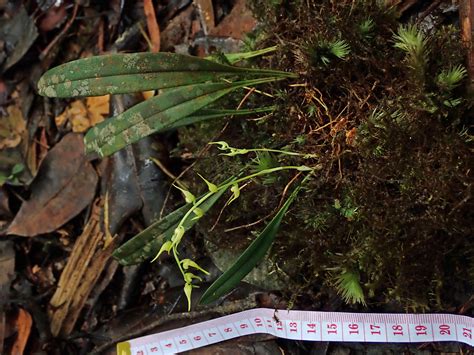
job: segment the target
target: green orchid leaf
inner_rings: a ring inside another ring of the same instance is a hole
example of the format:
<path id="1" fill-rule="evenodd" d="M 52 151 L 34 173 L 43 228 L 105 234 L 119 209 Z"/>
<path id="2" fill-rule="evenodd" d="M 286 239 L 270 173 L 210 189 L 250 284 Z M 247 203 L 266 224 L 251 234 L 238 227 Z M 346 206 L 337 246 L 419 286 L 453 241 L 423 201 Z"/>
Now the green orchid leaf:
<path id="1" fill-rule="evenodd" d="M 270 248 L 278 231 L 282 219 L 301 188 L 301 183 L 292 193 L 278 212 L 259 235 L 240 256 L 235 263 L 216 280 L 206 291 L 200 299 L 200 304 L 208 304 L 216 300 L 231 290 L 263 259 Z"/>
<path id="2" fill-rule="evenodd" d="M 225 78 L 237 77 L 241 79 L 248 78 L 269 77 L 294 77 L 295 74 L 278 71 L 234 67 L 195 57 L 171 53 L 136 53 L 132 54 L 112 54 L 81 59 L 66 63 L 51 69 L 42 76 L 38 83 L 38 91 L 42 96 L 55 97 L 97 96 L 108 94 L 119 94 L 142 91 L 162 89 L 213 81 L 215 82 Z"/>
<path id="3" fill-rule="evenodd" d="M 272 77 L 259 79 L 241 81 L 233 83 L 207 83 L 184 86 L 168 90 L 159 95 L 138 104 L 121 114 L 104 121 L 88 131 L 85 137 L 86 153 L 97 152 L 101 157 L 110 155 L 130 144 L 135 142 L 153 133 L 160 132 L 174 128 L 175 123 L 201 109 L 232 91 L 245 86 L 274 81 L 281 79 Z"/>
<path id="4" fill-rule="evenodd" d="M 241 109 L 237 110 L 227 109 L 203 109 L 196 112 L 190 116 L 184 118 L 174 123 L 172 129 L 175 129 L 181 127 L 206 121 L 207 120 L 226 117 L 227 116 L 239 116 L 257 114 L 262 113 L 266 113 L 274 111 L 275 106 L 270 106 L 266 107 L 252 109 Z"/>
<path id="5" fill-rule="evenodd" d="M 123 265 L 128 265 L 137 264 L 151 258 L 155 257 L 163 244 L 171 239 L 180 221 L 193 205 L 191 204 L 186 204 L 166 216 L 148 227 L 118 248 L 114 251 L 113 256 Z M 215 204 L 225 191 L 221 190 L 216 193 L 200 205 L 200 208 L 204 214 Z M 198 220 L 188 219 L 183 224 L 185 230 L 191 229 Z"/>
<path id="6" fill-rule="evenodd" d="M 263 49 L 252 51 L 247 52 L 231 53 L 226 53 L 222 54 L 227 62 L 227 63 L 234 64 L 241 61 L 273 52 L 279 48 L 277 46 L 268 47 Z M 205 58 L 212 61 L 220 62 L 220 55 L 211 55 Z"/>

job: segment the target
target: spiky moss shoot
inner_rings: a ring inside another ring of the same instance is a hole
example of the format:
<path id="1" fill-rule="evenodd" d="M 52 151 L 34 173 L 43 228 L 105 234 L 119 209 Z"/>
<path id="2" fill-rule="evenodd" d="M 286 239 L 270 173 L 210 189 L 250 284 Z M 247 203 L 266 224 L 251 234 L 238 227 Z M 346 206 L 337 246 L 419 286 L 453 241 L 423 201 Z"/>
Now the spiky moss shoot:
<path id="1" fill-rule="evenodd" d="M 221 181 L 245 166 L 263 164 L 319 165 L 323 168 L 307 183 L 285 218 L 270 256 L 277 268 L 284 270 L 292 280 L 285 295 L 301 302 L 312 303 L 321 298 L 320 289 L 333 290 L 348 303 L 373 305 L 393 304 L 393 309 L 436 310 L 456 306 L 467 300 L 458 296 L 472 293 L 473 268 L 467 266 L 474 258 L 472 191 L 472 140 L 467 119 L 470 102 L 465 98 L 462 50 L 459 31 L 451 25 L 444 25 L 427 34 L 414 26 L 399 23 L 394 12 L 377 1 L 308 2 L 304 1 L 260 1 L 254 3 L 254 11 L 263 23 L 258 37 L 261 48 L 279 43 L 279 52 L 260 58 L 258 66 L 295 72 L 301 76 L 297 79 L 258 88 L 274 97 L 253 93 L 245 104 L 250 106 L 277 105 L 274 114 L 258 119 L 230 119 L 226 124 L 218 122 L 180 130 L 181 146 L 195 153 L 212 140 L 222 140 L 237 148 L 271 148 L 316 155 L 312 158 L 274 154 L 269 157 L 246 156 L 222 157 L 214 147 L 196 161 L 195 170 L 215 181 Z M 296 173 L 286 172 L 267 179 L 258 179 L 242 188 L 240 198 L 222 211 L 224 202 L 213 210 L 213 215 L 200 221 L 200 229 L 210 241 L 221 247 L 242 250 L 253 237 L 252 232 L 263 228 L 265 218 L 277 209 L 285 189 Z M 330 63 L 325 65 L 320 48 L 339 41 L 339 56 L 328 50 Z M 198 175 L 190 174 L 188 183 L 203 186 Z M 424 48 L 403 47 L 411 39 Z"/>

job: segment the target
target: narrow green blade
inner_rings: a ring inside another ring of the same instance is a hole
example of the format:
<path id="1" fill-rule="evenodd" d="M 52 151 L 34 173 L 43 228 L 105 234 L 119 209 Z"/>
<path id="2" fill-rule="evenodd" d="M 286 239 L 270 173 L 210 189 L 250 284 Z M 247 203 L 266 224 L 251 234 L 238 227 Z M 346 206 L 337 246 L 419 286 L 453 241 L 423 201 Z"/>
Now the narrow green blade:
<path id="1" fill-rule="evenodd" d="M 196 112 L 192 115 L 184 118 L 174 123 L 173 128 L 183 127 L 184 126 L 194 124 L 208 120 L 230 116 L 239 116 L 256 114 L 261 113 L 265 113 L 272 112 L 275 108 L 275 106 L 270 106 L 266 107 L 252 109 L 242 109 L 238 110 L 224 109 L 203 109 Z"/>
<path id="2" fill-rule="evenodd" d="M 208 83 L 185 86 L 167 90 L 159 95 L 136 105 L 119 115 L 104 121 L 88 131 L 85 137 L 86 153 L 96 152 L 101 156 L 108 156 L 150 134 L 174 128 L 174 123 L 181 119 L 189 116 L 228 93 L 240 87 L 278 80 L 281 78 L 263 78 L 232 83 Z"/>
<path id="3" fill-rule="evenodd" d="M 234 288 L 265 256 L 272 244 L 279 228 L 282 219 L 301 188 L 300 184 L 292 193 L 278 212 L 270 222 L 266 226 L 260 234 L 241 255 L 234 264 L 217 279 L 206 291 L 201 298 L 200 304 L 208 304 L 216 300 Z"/>
<path id="4" fill-rule="evenodd" d="M 270 53 L 275 51 L 279 48 L 276 46 L 271 46 L 273 47 L 268 47 L 263 49 L 252 51 L 247 52 L 231 53 L 227 53 L 223 54 L 228 62 L 231 64 L 234 64 L 238 62 L 243 60 L 248 59 Z M 213 60 L 215 59 L 212 55 L 208 57 L 205 59 Z"/>
<path id="5" fill-rule="evenodd" d="M 192 206 L 187 204 L 169 214 L 160 220 L 154 223 L 131 239 L 120 247 L 115 250 L 113 254 L 114 258 L 118 259 L 119 263 L 125 265 L 137 264 L 155 256 L 158 252 L 162 244 L 171 238 L 175 229 L 180 221 Z M 208 199 L 199 206 L 205 214 L 223 194 L 225 190 L 221 190 Z M 187 219 L 184 224 L 185 231 L 191 229 L 198 220 Z"/>
<path id="6" fill-rule="evenodd" d="M 95 96 L 109 94 L 117 94 L 167 88 L 219 80 L 223 78 L 228 78 L 237 76 L 241 79 L 272 76 L 277 77 L 290 77 L 295 74 L 278 71 L 242 68 L 216 63 L 208 60 L 195 57 L 171 53 L 135 53 L 133 54 L 112 54 L 76 60 L 51 69 L 42 76 L 38 83 L 38 92 L 42 95 L 52 97 Z"/>

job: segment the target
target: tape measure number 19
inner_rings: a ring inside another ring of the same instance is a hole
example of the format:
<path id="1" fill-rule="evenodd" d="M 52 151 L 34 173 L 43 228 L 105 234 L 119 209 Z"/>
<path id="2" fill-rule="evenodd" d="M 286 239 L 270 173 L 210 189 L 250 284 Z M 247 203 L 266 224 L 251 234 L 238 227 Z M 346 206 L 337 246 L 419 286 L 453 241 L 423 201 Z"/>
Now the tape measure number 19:
<path id="1" fill-rule="evenodd" d="M 259 308 L 233 314 L 177 329 L 138 338 L 117 344 L 117 355 L 139 355 L 172 354 L 198 348 L 242 336 L 259 333 L 267 333 L 281 338 L 312 341 L 351 342 L 406 343 L 451 341 L 460 342 L 474 346 L 474 319 L 469 317 L 447 314 L 390 314 L 350 313 L 274 310 L 273 309 Z"/>

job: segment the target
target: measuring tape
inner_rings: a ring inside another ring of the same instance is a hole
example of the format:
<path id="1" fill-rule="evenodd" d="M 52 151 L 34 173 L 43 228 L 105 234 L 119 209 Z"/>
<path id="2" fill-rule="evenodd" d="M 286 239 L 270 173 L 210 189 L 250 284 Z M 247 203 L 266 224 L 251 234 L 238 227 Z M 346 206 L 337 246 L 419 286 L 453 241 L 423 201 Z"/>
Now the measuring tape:
<path id="1" fill-rule="evenodd" d="M 312 341 L 353 342 L 403 343 L 426 342 L 455 341 L 474 346 L 474 319 L 470 317 L 447 314 L 376 314 L 298 311 L 277 310 L 261 308 L 244 311 L 177 329 L 138 338 L 117 344 L 117 355 L 141 355 L 172 354 L 198 348 L 242 336 L 259 333 L 264 333 L 288 339 Z"/>

